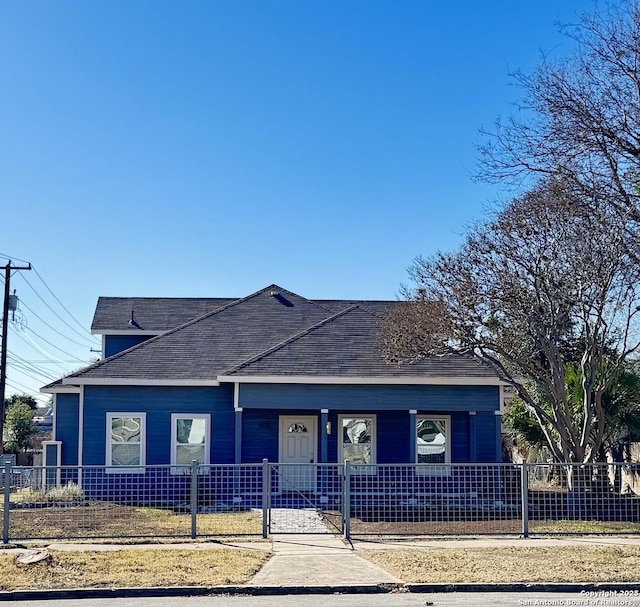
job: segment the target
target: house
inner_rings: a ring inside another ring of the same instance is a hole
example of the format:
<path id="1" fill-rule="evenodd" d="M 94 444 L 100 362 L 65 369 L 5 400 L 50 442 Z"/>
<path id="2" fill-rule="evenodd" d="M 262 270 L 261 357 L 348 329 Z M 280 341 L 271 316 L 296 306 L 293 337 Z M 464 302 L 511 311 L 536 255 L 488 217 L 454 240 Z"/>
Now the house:
<path id="1" fill-rule="evenodd" d="M 205 464 L 241 464 L 268 461 L 299 464 L 352 462 L 367 474 L 369 464 L 499 462 L 504 386 L 491 370 L 469 356 L 432 357 L 407 365 L 387 364 L 377 350 L 377 326 L 392 302 L 371 301 L 310 300 L 273 284 L 242 299 L 99 298 L 91 331 L 102 336 L 104 360 L 42 388 L 54 397 L 54 438 L 45 448 L 45 466 L 104 466 L 109 475 L 142 474 L 153 465 L 188 465 L 193 459 Z M 300 477 L 298 488 L 313 492 L 316 479 Z"/>

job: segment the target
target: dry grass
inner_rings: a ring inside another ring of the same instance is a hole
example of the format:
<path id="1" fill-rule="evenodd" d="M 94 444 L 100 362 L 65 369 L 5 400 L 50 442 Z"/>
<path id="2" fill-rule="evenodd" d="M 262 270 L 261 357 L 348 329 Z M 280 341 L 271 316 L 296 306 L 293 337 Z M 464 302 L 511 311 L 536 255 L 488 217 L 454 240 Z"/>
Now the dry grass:
<path id="1" fill-rule="evenodd" d="M 506 547 L 502 548 L 440 549 L 362 550 L 359 555 L 374 562 L 405 582 L 414 583 L 453 583 L 458 582 L 475 583 L 497 582 L 640 582 L 640 547 Z"/>
<path id="2" fill-rule="evenodd" d="M 597 534 L 602 533 L 625 534 L 636 534 L 640 532 L 640 523 L 633 522 L 599 521 L 557 520 L 544 520 L 540 521 L 529 521 L 529 533 L 552 534 Z"/>
<path id="3" fill-rule="evenodd" d="M 222 548 L 209 550 L 126 550 L 114 552 L 53 552 L 50 560 L 31 565 L 18 565 L 12 555 L 0 555 L 0 590 L 97 587 L 210 586 L 216 585 L 237 584 L 245 582 L 255 574 L 270 556 L 261 551 L 239 550 Z"/>
<path id="4" fill-rule="evenodd" d="M 151 508 L 136 508 L 106 502 L 80 506 L 50 506 L 39 508 L 11 509 L 10 518 L 10 539 L 68 538 L 126 537 L 141 536 L 150 538 L 172 536 L 189 537 L 191 529 L 191 516 L 187 514 L 175 514 L 170 511 Z M 250 511 L 206 514 L 197 514 L 197 531 L 200 536 L 231 536 L 260 535 L 262 531 L 261 519 L 258 513 Z"/>
<path id="5" fill-rule="evenodd" d="M 518 535 L 522 533 L 522 522 L 519 518 L 500 520 L 481 520 L 419 521 L 364 521 L 352 516 L 350 528 L 354 536 L 372 535 L 377 536 L 393 535 L 432 536 L 450 536 L 513 534 Z M 529 519 L 529 534 L 640 534 L 640 522 L 611 521 L 549 520 L 541 520 Z M 340 529 L 340 513 L 335 511 L 324 511 L 324 518 L 336 527 L 330 527 Z"/>
<path id="6" fill-rule="evenodd" d="M 356 535 L 423 535 L 427 536 L 452 535 L 456 536 L 465 535 L 496 534 L 519 534 L 522 529 L 522 523 L 518 520 L 492 521 L 425 521 L 421 522 L 415 521 L 404 521 L 392 522 L 382 521 L 364 522 L 357 519 L 351 519 L 351 534 Z"/>

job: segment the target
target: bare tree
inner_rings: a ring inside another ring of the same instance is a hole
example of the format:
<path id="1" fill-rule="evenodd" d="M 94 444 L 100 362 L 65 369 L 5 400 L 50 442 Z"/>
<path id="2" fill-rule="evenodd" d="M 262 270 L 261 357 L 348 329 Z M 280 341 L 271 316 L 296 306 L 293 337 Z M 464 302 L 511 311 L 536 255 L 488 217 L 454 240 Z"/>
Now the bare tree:
<path id="1" fill-rule="evenodd" d="M 391 360 L 412 360 L 421 356 L 471 352 L 494 369 L 501 378 L 513 384 L 537 421 L 555 458 L 562 463 L 595 461 L 606 435 L 603 395 L 640 343 L 638 324 L 640 284 L 640 269 L 628 253 L 622 233 L 620 218 L 607 206 L 597 206 L 588 214 L 577 204 L 573 192 L 558 181 L 548 181 L 508 204 L 491 222 L 473 228 L 458 252 L 415 260 L 411 270 L 414 286 L 405 288 L 406 302 L 393 310 L 382 326 L 380 335 L 386 357 Z M 576 418 L 565 378 L 568 363 L 576 361 L 580 372 L 582 414 Z"/>
<path id="2" fill-rule="evenodd" d="M 482 154 L 480 178 L 502 181 L 508 179 L 519 182 L 531 177 L 561 177 L 566 185 L 575 189 L 582 202 L 593 204 L 608 204 L 623 217 L 640 221 L 640 6 L 636 0 L 624 0 L 618 5 L 609 5 L 605 10 L 584 16 L 578 25 L 563 27 L 563 32 L 575 42 L 577 50 L 574 55 L 559 61 L 544 59 L 536 72 L 530 75 L 517 73 L 514 80 L 524 88 L 525 94 L 518 116 L 496 122 L 495 130 L 485 132 L 484 143 L 479 147 Z"/>

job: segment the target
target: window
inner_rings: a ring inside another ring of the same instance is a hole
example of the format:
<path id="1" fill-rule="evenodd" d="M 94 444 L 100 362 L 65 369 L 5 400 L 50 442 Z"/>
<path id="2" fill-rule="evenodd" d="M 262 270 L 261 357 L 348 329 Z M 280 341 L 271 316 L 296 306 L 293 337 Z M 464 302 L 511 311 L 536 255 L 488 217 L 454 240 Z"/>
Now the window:
<path id="1" fill-rule="evenodd" d="M 450 464 L 450 416 L 418 416 L 416 422 L 416 463 L 421 464 Z M 416 469 L 418 474 L 449 474 L 449 466 L 430 466 L 420 466 Z"/>
<path id="2" fill-rule="evenodd" d="M 338 446 L 339 450 L 339 459 L 341 463 L 348 461 L 355 466 L 354 472 L 375 474 L 375 468 L 366 466 L 369 464 L 376 464 L 376 416 L 339 416 L 342 441 Z"/>
<path id="3" fill-rule="evenodd" d="M 107 473 L 124 472 L 144 473 L 146 442 L 146 413 L 130 413 L 107 413 L 106 423 L 107 427 L 106 446 L 106 457 Z"/>
<path id="4" fill-rule="evenodd" d="M 171 431 L 171 464 L 179 466 L 190 466 L 193 459 L 202 464 L 208 464 L 210 447 L 210 414 L 172 414 L 171 419 L 172 426 Z M 172 468 L 172 474 L 188 473 L 187 469 L 180 469 Z M 205 473 L 204 469 L 199 472 Z"/>

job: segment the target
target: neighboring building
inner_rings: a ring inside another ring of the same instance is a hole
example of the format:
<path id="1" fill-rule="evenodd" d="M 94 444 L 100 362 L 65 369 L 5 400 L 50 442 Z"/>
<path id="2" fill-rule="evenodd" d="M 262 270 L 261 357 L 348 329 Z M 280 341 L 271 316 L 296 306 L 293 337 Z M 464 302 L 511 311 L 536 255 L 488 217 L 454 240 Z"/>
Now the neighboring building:
<path id="1" fill-rule="evenodd" d="M 40 434 L 47 435 L 52 433 L 53 425 L 53 408 L 47 405 L 45 406 L 39 406 L 34 412 L 33 420 Z"/>
<path id="2" fill-rule="evenodd" d="M 387 364 L 378 353 L 377 328 L 384 313 L 395 302 L 310 300 L 273 285 L 241 299 L 100 298 L 91 331 L 103 335 L 104 360 L 42 388 L 54 396 L 54 442 L 48 446 L 47 465 L 107 465 L 109 473 L 145 472 L 140 466 L 189 463 L 194 459 L 206 464 L 255 463 L 266 459 L 282 463 L 317 463 L 350 461 L 357 464 L 404 463 L 500 462 L 501 416 L 504 384 L 490 370 L 469 356 L 430 357 L 408 365 Z"/>

